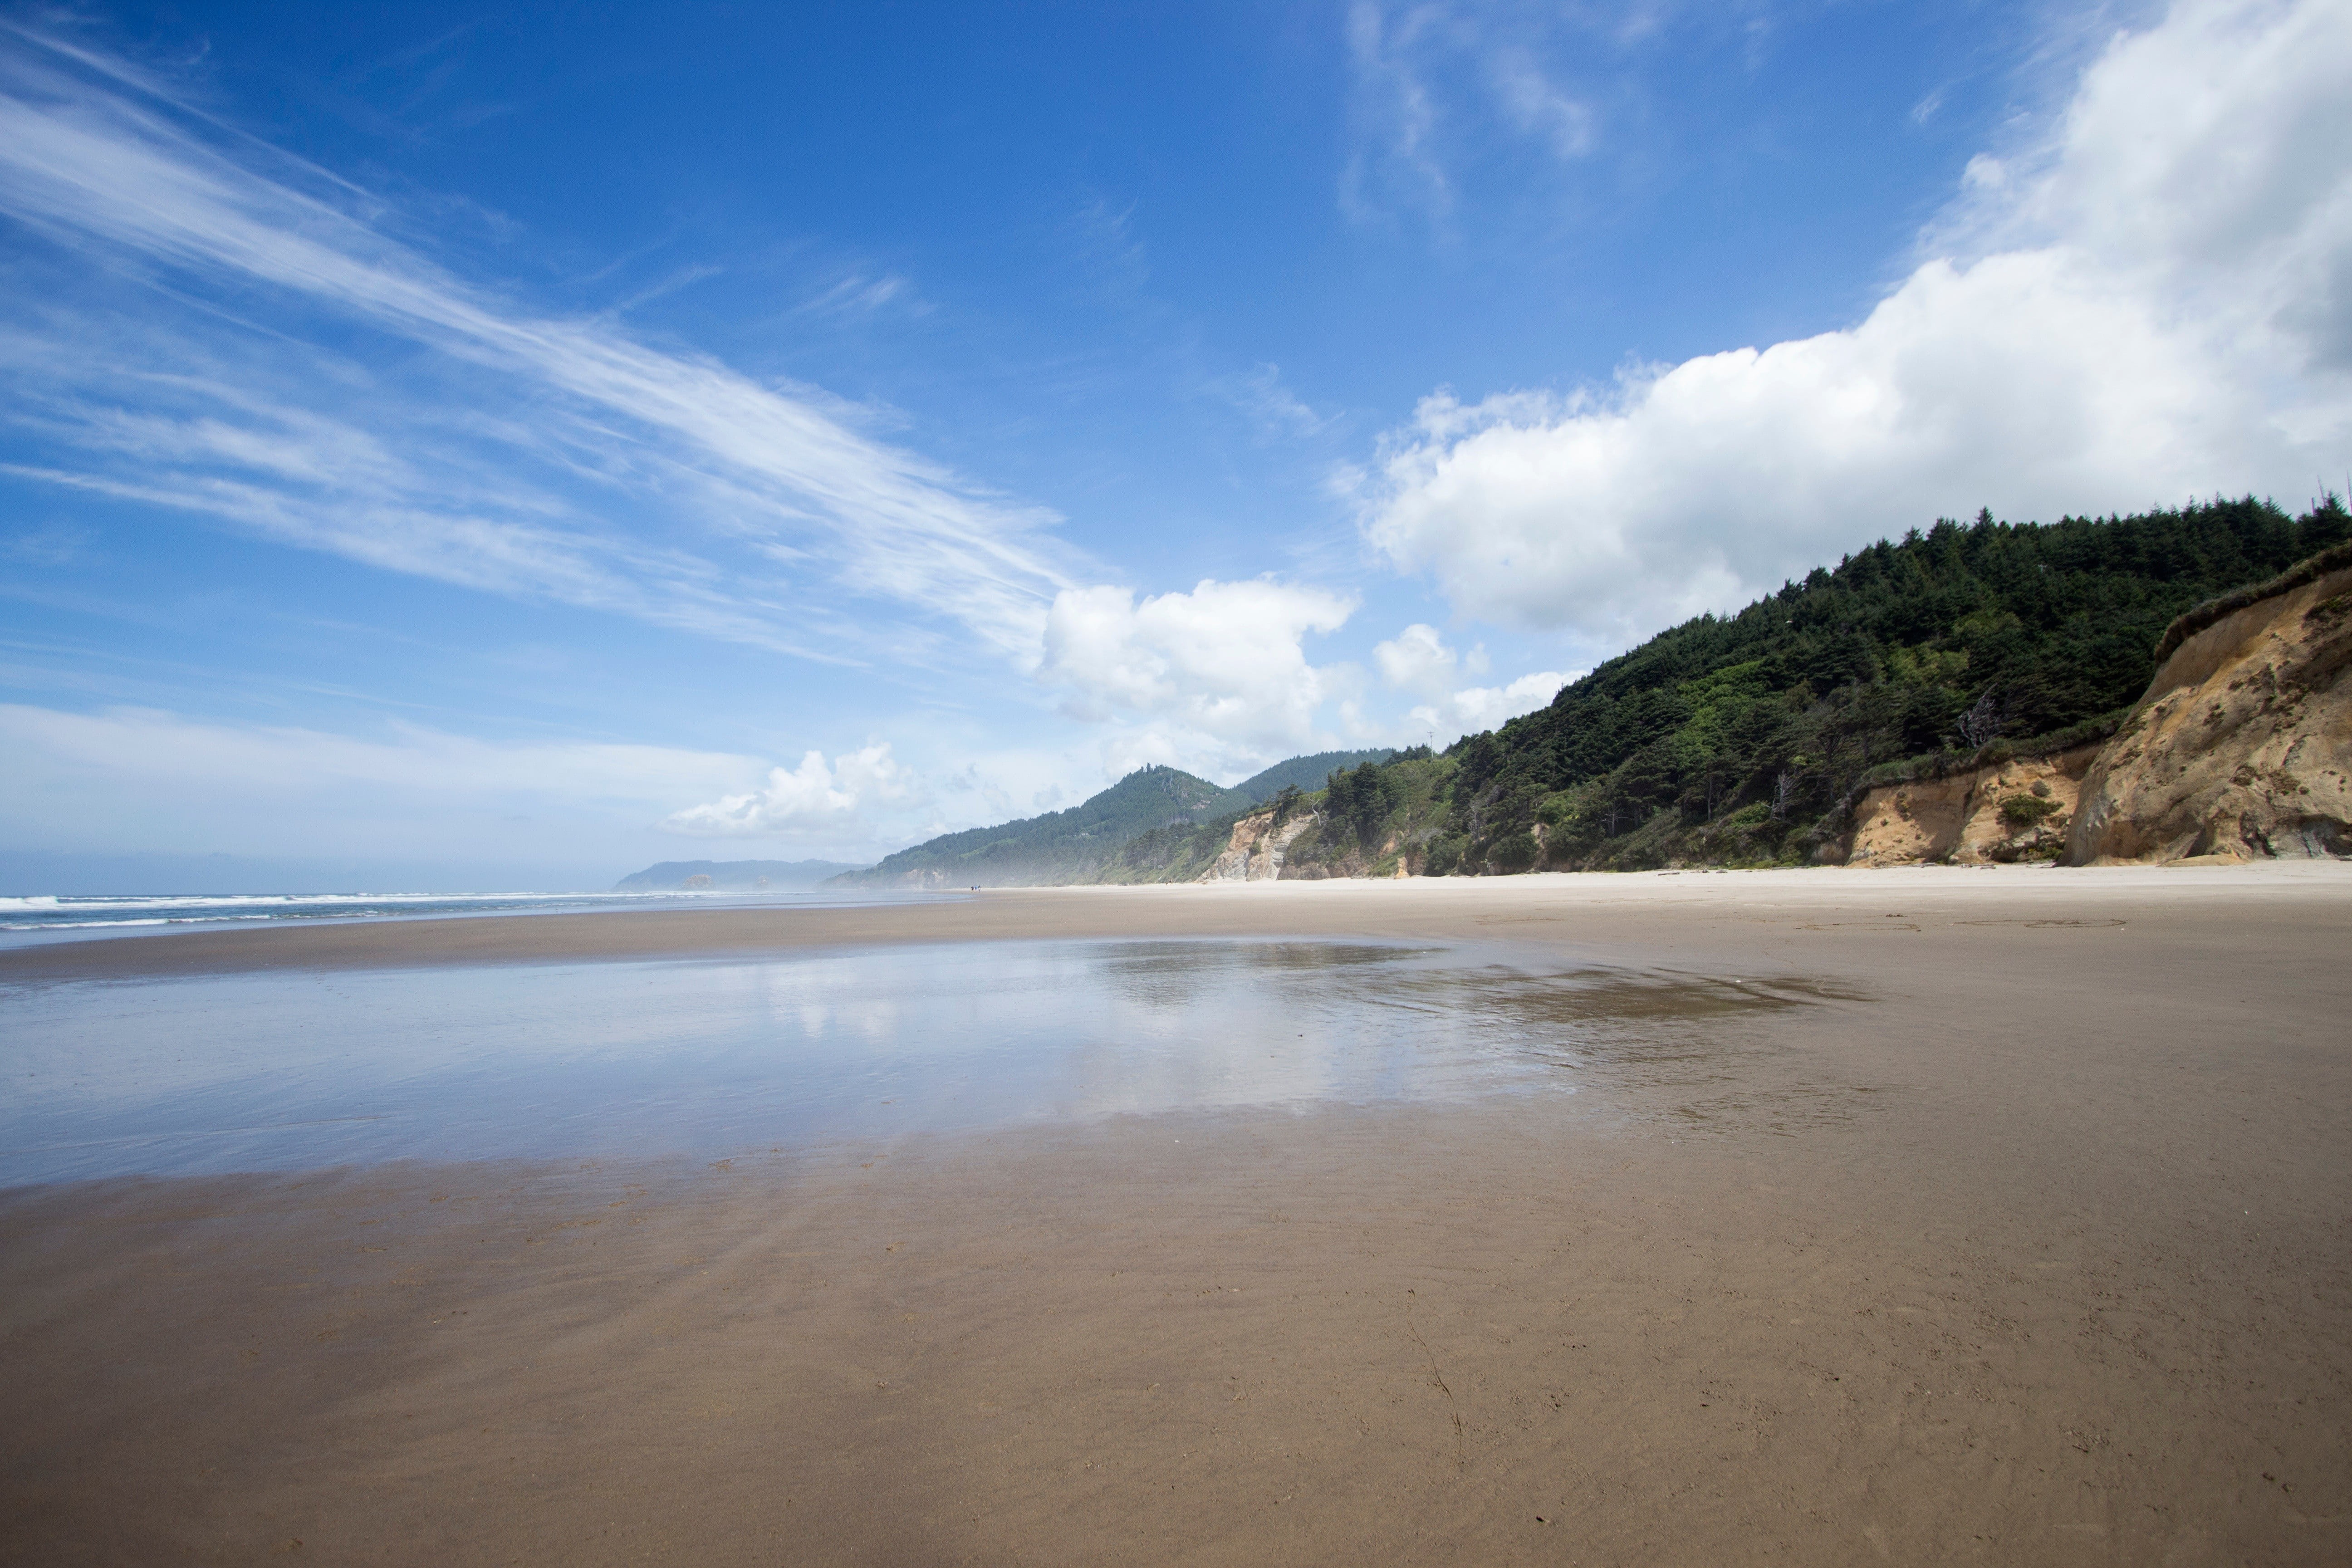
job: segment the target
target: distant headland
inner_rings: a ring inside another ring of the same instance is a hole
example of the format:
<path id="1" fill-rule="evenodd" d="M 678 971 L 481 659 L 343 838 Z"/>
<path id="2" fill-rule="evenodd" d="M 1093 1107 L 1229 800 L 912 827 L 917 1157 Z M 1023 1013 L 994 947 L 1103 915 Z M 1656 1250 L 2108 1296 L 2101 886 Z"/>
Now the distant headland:
<path id="1" fill-rule="evenodd" d="M 612 890 L 618 892 L 692 890 L 746 891 L 812 888 L 834 877 L 863 868 L 849 863 L 812 859 L 790 862 L 754 860 L 719 862 L 706 860 L 660 863 L 622 879 Z"/>

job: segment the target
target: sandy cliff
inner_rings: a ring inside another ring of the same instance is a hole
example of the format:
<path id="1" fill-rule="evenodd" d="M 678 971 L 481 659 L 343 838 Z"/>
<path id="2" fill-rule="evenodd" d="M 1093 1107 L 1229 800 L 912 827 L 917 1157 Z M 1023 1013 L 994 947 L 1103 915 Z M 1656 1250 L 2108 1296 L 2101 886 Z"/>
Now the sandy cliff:
<path id="1" fill-rule="evenodd" d="M 2066 849 L 2066 863 L 2352 855 L 2352 558 L 2339 549 L 2283 580 L 2284 591 L 2234 599 L 2167 634 L 2163 664 L 2130 720 L 2103 751 L 2084 781 Z"/>
<path id="2" fill-rule="evenodd" d="M 2213 857 L 2230 858 L 2352 857 L 2352 547 L 2336 547 L 2277 578 L 2203 605 L 2177 620 L 2158 647 L 2158 672 L 2122 728 L 2105 743 L 1869 790 L 1856 805 L 1849 838 L 1825 847 L 1822 858 L 1855 867 L 2054 859 L 2072 865 Z"/>
<path id="3" fill-rule="evenodd" d="M 1244 817 L 1234 826 L 1228 847 L 1208 870 L 1196 879 L 1202 883 L 1278 879 L 1289 846 L 1318 819 L 1313 813 L 1301 811 L 1288 817 L 1277 827 L 1275 823 L 1275 813 L 1270 810 Z"/>
<path id="4" fill-rule="evenodd" d="M 1847 866 L 1871 867 L 1932 862 L 1968 864 L 2057 858 L 2064 851 L 2066 829 L 2075 811 L 2079 789 L 2101 748 L 2088 745 L 2044 758 L 2020 758 L 1982 769 L 1870 790 L 1856 807 Z"/>

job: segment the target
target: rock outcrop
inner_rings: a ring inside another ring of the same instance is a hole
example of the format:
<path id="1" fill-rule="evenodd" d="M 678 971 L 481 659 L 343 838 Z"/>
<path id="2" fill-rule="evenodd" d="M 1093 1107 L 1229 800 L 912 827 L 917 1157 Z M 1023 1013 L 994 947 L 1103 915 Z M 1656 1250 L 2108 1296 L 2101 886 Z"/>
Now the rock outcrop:
<path id="1" fill-rule="evenodd" d="M 2084 778 L 2063 858 L 2072 865 L 2200 858 L 2352 857 L 2352 553 L 2339 547 L 2272 584 L 2217 603 L 2178 625 L 2161 646 L 2162 666 L 2124 729 L 2108 743 Z"/>
<path id="2" fill-rule="evenodd" d="M 1234 826 L 1228 846 L 1210 868 L 1195 879 L 1201 883 L 1271 880 L 1279 879 L 1289 845 L 1318 820 L 1314 813 L 1303 811 L 1294 814 L 1276 826 L 1273 810 L 1246 816 Z"/>
<path id="3" fill-rule="evenodd" d="M 2101 750 L 2094 743 L 2043 758 L 2021 758 L 1937 779 L 1904 783 L 1869 790 L 1855 807 L 1853 833 L 1843 863 L 1859 868 L 1929 862 L 1968 865 L 2061 858 L 2082 783 Z"/>

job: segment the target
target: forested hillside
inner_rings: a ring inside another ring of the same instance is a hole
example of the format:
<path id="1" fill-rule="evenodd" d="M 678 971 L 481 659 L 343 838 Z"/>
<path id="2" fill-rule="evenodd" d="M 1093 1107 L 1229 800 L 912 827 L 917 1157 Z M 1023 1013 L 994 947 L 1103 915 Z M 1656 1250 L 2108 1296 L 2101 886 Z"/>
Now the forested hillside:
<path id="1" fill-rule="evenodd" d="M 2267 577 L 2347 537 L 2352 519 L 2335 497 L 2298 519 L 2254 500 L 2051 525 L 1946 521 L 1871 547 L 1726 617 L 1705 616 L 1671 629 L 1562 689 L 1549 706 L 1431 756 L 1424 748 L 1335 772 L 1296 804 L 1318 818 L 1289 848 L 1284 877 L 1346 875 L 1507 873 L 1533 868 L 1634 868 L 1680 863 L 1750 865 L 1801 862 L 1842 828 L 1844 809 L 1860 784 L 1979 757 L 2050 750 L 2105 736 L 2147 684 L 2167 624 L 2204 600 Z M 1199 825 L 1169 826 L 1131 839 L 1097 874 L 1107 881 L 1183 879 L 1213 862 L 1241 809 Z"/>
<path id="2" fill-rule="evenodd" d="M 1305 791 L 1321 789 L 1332 771 L 1358 767 L 1368 763 L 1381 763 L 1396 754 L 1389 748 L 1370 750 L 1328 752 L 1294 757 L 1275 764 L 1234 786 L 1234 794 L 1258 804 L 1271 799 L 1286 787 Z"/>
<path id="3" fill-rule="evenodd" d="M 2204 599 L 2270 575 L 2346 537 L 2352 520 L 2335 496 L 2298 519 L 2252 499 L 2105 520 L 2066 519 L 2051 525 L 1947 521 L 1874 545 L 1726 617 L 1704 616 L 1673 628 L 1564 689 L 1549 707 L 1457 743 L 1444 820 L 1424 826 L 1426 870 L 1508 870 L 1534 866 L 1634 867 L 1684 859 L 1733 864 L 1798 860 L 1809 853 L 1814 831 L 1874 770 L 1995 746 L 2043 747 L 2101 734 L 2146 687 L 2166 625 Z"/>
<path id="4" fill-rule="evenodd" d="M 1550 863 L 1591 866 L 1658 864 L 1671 858 L 1740 862 L 1801 859 L 1816 827 L 1874 769 L 1927 756 L 2091 737 L 2136 700 L 2153 672 L 2155 645 L 2171 619 L 2205 598 L 2273 574 L 2347 535 L 2347 515 L 2335 498 L 2298 520 L 2253 499 L 2105 520 L 2067 519 L 2053 525 L 1947 522 L 1877 544 L 1723 619 L 1707 616 L 1672 629 L 1564 689 L 1549 708 L 1460 743 L 1452 813 L 1431 847 L 1431 861 L 1516 869 L 1538 858 L 1532 827 L 1540 820 Z"/>

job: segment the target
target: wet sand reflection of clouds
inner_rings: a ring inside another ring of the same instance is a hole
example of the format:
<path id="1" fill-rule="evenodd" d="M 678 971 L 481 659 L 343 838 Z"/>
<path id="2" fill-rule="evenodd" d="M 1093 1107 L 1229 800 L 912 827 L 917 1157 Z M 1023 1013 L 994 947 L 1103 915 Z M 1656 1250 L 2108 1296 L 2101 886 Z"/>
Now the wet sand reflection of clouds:
<path id="1" fill-rule="evenodd" d="M 1486 1094 L 1599 1095 L 1578 1114 L 1647 1117 L 1670 1112 L 1700 1121 L 1748 1040 L 1741 1021 L 1845 997 L 1820 985 L 1618 970 L 1512 944 L 1444 945 L 1297 940 L 1129 940 L 874 948 L 767 958 L 250 975 L 18 987 L 0 999 L 10 1016 L 9 1103 L 0 1110 L 0 1184 L 107 1175 L 289 1169 L 383 1161 L 620 1156 L 715 1159 L 795 1143 L 1206 1109 L 1465 1100 Z"/>

